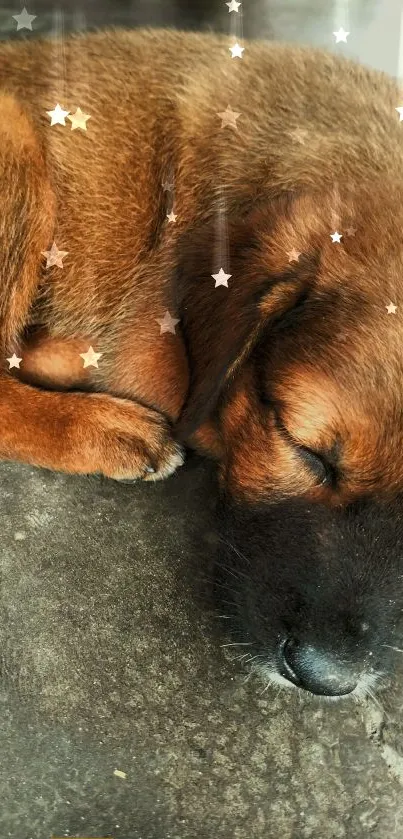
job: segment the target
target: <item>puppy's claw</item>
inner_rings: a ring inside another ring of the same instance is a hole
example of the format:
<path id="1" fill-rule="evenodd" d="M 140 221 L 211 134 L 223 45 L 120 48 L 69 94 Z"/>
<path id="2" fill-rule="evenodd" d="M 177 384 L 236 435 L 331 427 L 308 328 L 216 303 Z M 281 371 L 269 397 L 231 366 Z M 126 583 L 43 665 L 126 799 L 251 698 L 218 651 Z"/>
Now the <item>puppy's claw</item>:
<path id="1" fill-rule="evenodd" d="M 163 479 L 174 473 L 176 469 L 183 465 L 184 461 L 184 451 L 179 445 L 174 443 L 171 447 L 171 452 L 164 462 L 159 465 L 160 468 L 146 467 L 145 474 L 142 480 L 149 481 L 155 481 Z"/>

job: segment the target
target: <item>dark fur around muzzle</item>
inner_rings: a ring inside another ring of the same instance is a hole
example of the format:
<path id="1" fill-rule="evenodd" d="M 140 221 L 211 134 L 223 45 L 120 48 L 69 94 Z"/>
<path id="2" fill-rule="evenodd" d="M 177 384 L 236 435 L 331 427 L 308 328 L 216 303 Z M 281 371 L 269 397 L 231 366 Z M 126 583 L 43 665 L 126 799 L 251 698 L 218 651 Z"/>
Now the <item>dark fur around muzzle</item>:
<path id="1" fill-rule="evenodd" d="M 220 532 L 216 570 L 217 592 L 226 627 L 231 633 L 235 651 L 239 647 L 240 656 L 267 679 L 288 687 L 295 686 L 311 693 L 329 697 L 338 697 L 350 694 L 359 698 L 371 693 L 378 682 L 390 673 L 393 650 L 399 643 L 403 605 L 403 499 L 390 505 L 360 502 L 343 509 L 333 510 L 298 499 L 247 509 L 222 501 L 218 512 Z"/>

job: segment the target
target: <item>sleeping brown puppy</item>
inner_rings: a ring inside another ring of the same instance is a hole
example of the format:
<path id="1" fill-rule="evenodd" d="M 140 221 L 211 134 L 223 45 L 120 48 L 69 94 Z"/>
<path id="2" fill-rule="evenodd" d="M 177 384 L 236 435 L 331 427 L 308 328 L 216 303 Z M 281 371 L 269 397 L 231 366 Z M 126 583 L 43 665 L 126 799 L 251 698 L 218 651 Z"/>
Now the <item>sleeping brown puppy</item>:
<path id="1" fill-rule="evenodd" d="M 218 578 L 234 639 L 268 678 L 327 697 L 370 692 L 386 670 L 387 653 L 397 642 L 403 599 L 403 535 L 400 523 L 403 486 L 403 137 L 396 108 L 402 104 L 396 84 L 382 75 L 321 52 L 266 43 L 246 43 L 242 58 L 232 57 L 227 37 L 163 31 L 113 31 L 59 41 L 28 41 L 0 46 L 0 151 L 2 209 L 0 215 L 1 457 L 74 473 L 100 472 L 119 481 L 167 477 L 183 460 L 182 443 L 217 459 L 221 494 Z M 57 104 L 70 113 L 64 124 L 50 124 Z"/>

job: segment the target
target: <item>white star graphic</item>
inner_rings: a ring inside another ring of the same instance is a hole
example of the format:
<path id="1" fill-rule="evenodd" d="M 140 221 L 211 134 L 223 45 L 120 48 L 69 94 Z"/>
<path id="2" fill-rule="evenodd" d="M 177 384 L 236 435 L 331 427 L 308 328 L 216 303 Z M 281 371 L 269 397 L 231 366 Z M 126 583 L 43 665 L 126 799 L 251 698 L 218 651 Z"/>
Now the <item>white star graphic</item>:
<path id="1" fill-rule="evenodd" d="M 58 249 L 55 242 L 53 242 L 50 251 L 40 252 L 47 258 L 46 269 L 55 265 L 58 267 L 63 268 L 64 266 L 62 261 L 69 253 Z"/>
<path id="2" fill-rule="evenodd" d="M 229 12 L 239 12 L 239 7 L 241 4 L 241 2 L 237 2 L 237 0 L 230 0 L 230 2 L 225 2 L 228 7 Z"/>
<path id="3" fill-rule="evenodd" d="M 69 111 L 64 110 L 58 103 L 53 110 L 47 111 L 47 113 L 51 118 L 51 126 L 58 124 L 65 126 L 65 118 L 69 115 Z"/>
<path id="4" fill-rule="evenodd" d="M 222 267 L 221 267 L 218 273 L 213 275 L 212 273 L 212 277 L 215 281 L 215 289 L 219 286 L 224 286 L 228 288 L 228 279 L 233 275 L 229 274 L 226 274 L 223 269 Z"/>
<path id="5" fill-rule="evenodd" d="M 287 252 L 287 254 L 289 258 L 289 263 L 293 262 L 294 261 L 298 262 L 299 261 L 299 257 L 302 253 L 295 250 L 297 249 L 292 249 L 291 251 Z"/>
<path id="6" fill-rule="evenodd" d="M 12 356 L 12 357 L 6 359 L 9 363 L 9 369 L 14 368 L 15 368 L 19 369 L 22 358 L 18 358 L 14 352 Z"/>
<path id="7" fill-rule="evenodd" d="M 89 366 L 93 366 L 98 368 L 98 360 L 104 353 L 96 353 L 93 349 L 91 345 L 87 352 L 79 355 L 84 361 L 83 367 L 85 368 Z"/>
<path id="8" fill-rule="evenodd" d="M 241 58 L 243 57 L 242 54 L 243 53 L 245 48 L 242 48 L 237 42 L 234 46 L 229 48 L 231 52 L 232 58 L 238 57 Z"/>
<path id="9" fill-rule="evenodd" d="M 221 128 L 228 126 L 237 129 L 236 121 L 241 114 L 232 110 L 229 104 L 224 112 L 217 112 L 217 115 L 221 118 L 222 122 Z"/>
<path id="10" fill-rule="evenodd" d="M 342 236 L 342 234 L 340 234 L 336 231 L 335 233 L 331 234 L 330 235 L 333 243 L 340 243 Z"/>
<path id="11" fill-rule="evenodd" d="M 179 319 L 174 318 L 170 315 L 169 311 L 166 311 L 163 319 L 155 319 L 160 326 L 160 335 L 166 332 L 170 332 L 175 335 L 175 326 L 179 323 Z"/>
<path id="12" fill-rule="evenodd" d="M 17 31 L 24 28 L 28 29 L 32 32 L 32 21 L 38 16 L 34 15 L 30 15 L 25 7 L 24 7 L 22 11 L 19 15 L 15 15 L 11 16 L 17 21 Z"/>
<path id="13" fill-rule="evenodd" d="M 168 215 L 167 213 L 167 218 L 169 222 L 176 222 L 177 216 L 172 210 Z"/>
<path id="14" fill-rule="evenodd" d="M 396 312 L 397 306 L 391 302 L 385 307 L 387 310 L 388 314 L 395 314 Z"/>
<path id="15" fill-rule="evenodd" d="M 394 109 L 399 113 L 399 122 L 403 121 L 403 106 L 400 106 Z"/>
<path id="16" fill-rule="evenodd" d="M 81 108 L 77 108 L 75 114 L 72 114 L 66 117 L 72 122 L 71 131 L 79 128 L 83 130 L 87 130 L 86 122 L 91 118 L 91 116 L 82 112 Z"/>
<path id="17" fill-rule="evenodd" d="M 340 42 L 344 42 L 347 43 L 347 36 L 351 33 L 346 31 L 345 31 L 343 27 L 340 27 L 338 31 L 334 32 L 333 33 L 333 34 L 336 38 L 336 44 Z"/>

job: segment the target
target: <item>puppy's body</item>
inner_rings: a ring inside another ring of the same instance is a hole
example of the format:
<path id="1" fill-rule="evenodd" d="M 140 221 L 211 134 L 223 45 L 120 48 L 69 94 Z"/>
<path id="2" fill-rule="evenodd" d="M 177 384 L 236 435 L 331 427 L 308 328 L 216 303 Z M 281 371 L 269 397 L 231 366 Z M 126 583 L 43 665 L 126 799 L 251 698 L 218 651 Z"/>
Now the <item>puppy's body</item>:
<path id="1" fill-rule="evenodd" d="M 73 472 L 100 472 L 118 479 L 165 477 L 183 460 L 175 437 L 218 459 L 226 559 L 233 624 L 273 678 L 318 693 L 338 696 L 375 683 L 382 642 L 390 642 L 401 610 L 403 538 L 398 513 L 403 486 L 402 427 L 403 328 L 392 307 L 403 298 L 403 262 L 401 257 L 403 144 L 396 108 L 401 104 L 396 83 L 382 75 L 321 52 L 256 42 L 247 44 L 242 59 L 231 58 L 228 38 L 166 31 L 115 31 L 60 40 L 0 45 L 0 169 L 2 178 L 0 332 L 3 371 L 0 375 L 0 456 Z M 50 123 L 48 113 L 58 104 L 74 115 L 77 108 L 90 115 L 86 132 Z M 293 549 L 287 559 L 282 530 L 272 526 L 278 512 L 292 523 Z M 54 243 L 67 254 L 63 267 L 46 268 L 43 253 Z M 83 367 L 82 357 L 91 345 L 101 356 L 98 367 Z M 175 334 L 159 332 L 166 311 L 179 320 Z M 220 126 L 228 105 L 238 115 L 236 128 Z M 228 287 L 216 287 L 211 276 L 221 268 L 230 275 Z M 23 359 L 20 370 L 8 370 L 6 359 L 14 352 Z M 391 516 L 397 533 L 391 546 L 388 533 Z M 355 543 L 347 555 L 342 545 L 347 537 Z M 343 241 L 331 241 L 338 230 Z"/>
<path id="2" fill-rule="evenodd" d="M 337 221 L 337 185 L 358 184 L 373 190 L 374 173 L 397 181 L 402 164 L 401 132 L 393 110 L 399 98 L 394 84 L 386 78 L 320 52 L 263 43 L 249 43 L 242 59 L 231 59 L 227 38 L 157 30 L 130 32 L 120 31 L 70 38 L 64 42 L 38 41 L 2 45 L 0 55 L 0 86 L 14 95 L 34 127 L 57 202 L 53 227 L 50 223 L 47 248 L 54 239 L 61 250 L 69 251 L 63 269 L 38 269 L 42 295 L 33 294 L 34 307 L 29 320 L 42 324 L 51 337 L 83 339 L 73 348 L 87 351 L 88 341 L 104 354 L 98 370 L 83 367 L 78 352 L 75 366 L 63 371 L 59 384 L 75 384 L 74 378 L 112 393 L 140 399 L 177 419 L 184 402 L 188 385 L 186 358 L 180 334 L 159 336 L 158 319 L 168 310 L 175 317 L 176 298 L 172 287 L 176 268 L 175 246 L 182 233 L 212 219 L 217 239 L 211 255 L 211 274 L 219 269 L 214 249 L 224 234 L 219 230 L 218 211 L 223 196 L 228 218 L 239 218 L 284 193 L 302 188 L 335 189 L 334 216 Z M 79 107 L 91 116 L 85 132 L 58 125 L 51 127 L 47 112 L 58 104 L 73 113 Z M 239 113 L 238 129 L 222 128 L 219 115 L 229 105 Z M 54 387 L 58 385 L 57 364 L 52 367 L 50 345 L 46 345 L 43 364 Z M 173 180 L 176 223 L 167 221 L 170 194 L 162 188 L 165 180 Z M 295 128 L 309 131 L 303 143 L 292 134 Z M 28 357 L 20 372 L 28 371 Z"/>

